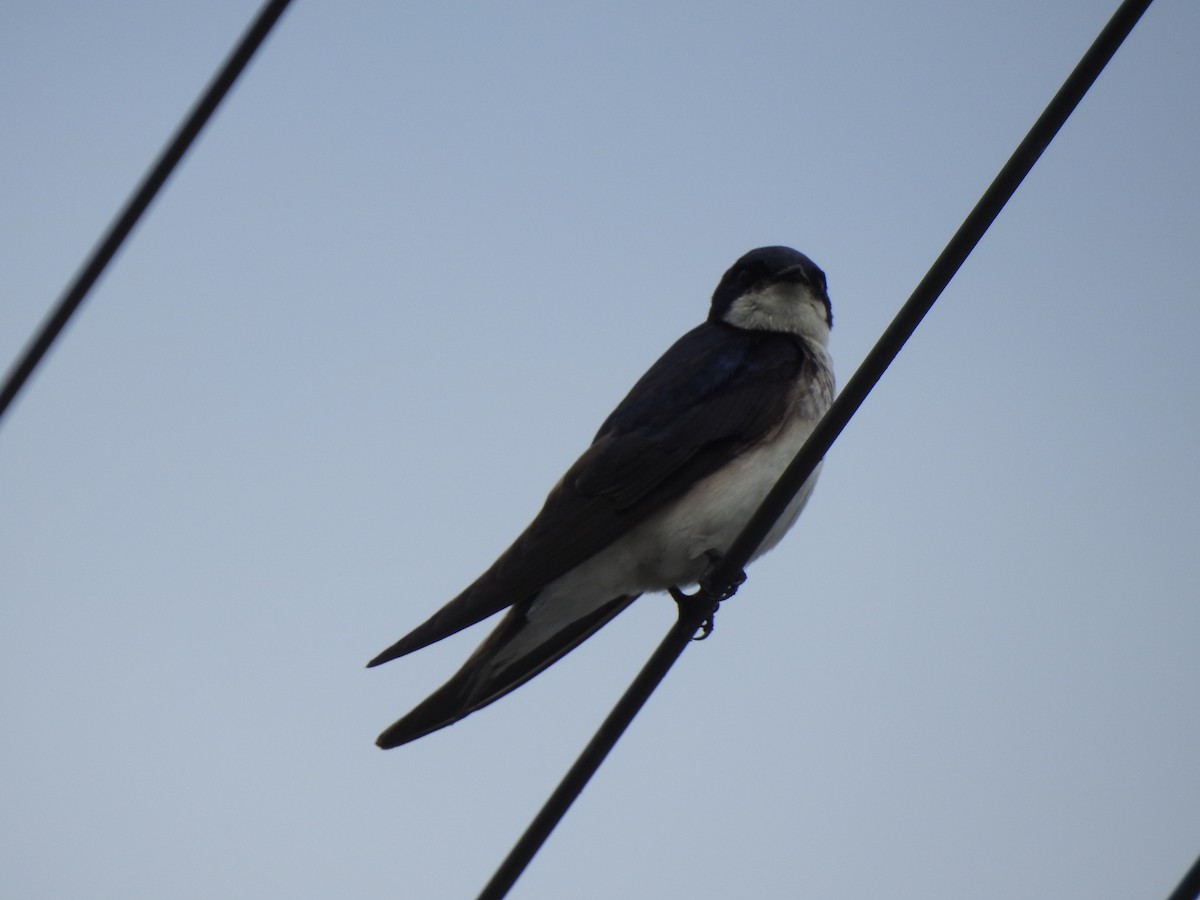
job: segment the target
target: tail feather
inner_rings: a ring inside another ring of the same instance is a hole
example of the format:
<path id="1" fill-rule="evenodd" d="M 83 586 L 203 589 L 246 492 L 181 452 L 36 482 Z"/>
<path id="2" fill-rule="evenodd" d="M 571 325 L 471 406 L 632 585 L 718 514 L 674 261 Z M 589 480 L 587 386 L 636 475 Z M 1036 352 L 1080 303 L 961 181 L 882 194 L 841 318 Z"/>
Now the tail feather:
<path id="1" fill-rule="evenodd" d="M 377 666 L 430 645 L 481 621 L 511 604 L 512 599 L 491 588 L 484 576 L 469 587 L 425 621 L 367 663 L 368 668 Z"/>
<path id="2" fill-rule="evenodd" d="M 496 628 L 456 674 L 424 701 L 382 733 L 376 743 L 381 749 L 390 749 L 407 743 L 451 724 L 504 696 L 538 674 L 588 638 L 631 604 L 637 595 L 617 597 L 602 604 L 585 616 L 575 619 L 553 634 L 543 637 L 515 658 L 498 665 L 498 658 L 506 648 L 510 648 L 530 623 L 526 616 L 533 599 L 523 601 L 512 608 Z M 387 660 L 379 657 L 371 665 Z"/>

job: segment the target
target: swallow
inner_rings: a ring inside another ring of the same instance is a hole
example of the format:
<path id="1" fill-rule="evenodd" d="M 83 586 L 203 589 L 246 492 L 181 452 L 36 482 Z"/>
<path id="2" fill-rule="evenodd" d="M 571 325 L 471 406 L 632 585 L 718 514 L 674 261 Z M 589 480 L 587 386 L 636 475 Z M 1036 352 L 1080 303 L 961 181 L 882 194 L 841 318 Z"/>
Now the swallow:
<path id="1" fill-rule="evenodd" d="M 485 573 L 428 619 L 368 663 L 370 668 L 419 650 L 504 610 L 508 611 L 455 675 L 377 738 L 382 749 L 400 746 L 451 724 L 516 689 L 586 640 L 643 594 L 698 583 L 711 563 L 729 547 L 832 402 L 836 382 L 827 348 L 833 318 L 824 272 L 802 252 L 774 245 L 749 251 L 725 272 L 713 294 L 707 319 L 672 345 L 637 382 L 600 428 L 591 444 L 554 487 L 534 520 Z M 756 557 L 774 547 L 799 516 L 819 472 L 814 472 L 756 551 Z"/>

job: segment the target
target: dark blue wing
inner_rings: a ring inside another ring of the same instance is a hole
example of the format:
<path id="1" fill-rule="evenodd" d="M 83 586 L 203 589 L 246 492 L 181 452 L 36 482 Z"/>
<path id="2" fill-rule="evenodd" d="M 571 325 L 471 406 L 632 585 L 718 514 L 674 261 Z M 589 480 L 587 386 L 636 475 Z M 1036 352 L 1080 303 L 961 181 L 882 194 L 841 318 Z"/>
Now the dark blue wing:
<path id="1" fill-rule="evenodd" d="M 653 507 L 638 516 L 642 518 L 718 468 L 745 445 L 756 443 L 783 420 L 792 389 L 807 358 L 802 346 L 787 335 L 744 331 L 706 322 L 682 337 L 646 373 L 602 425 L 590 451 L 573 467 L 575 489 L 580 495 L 606 497 L 620 510 L 631 510 L 645 503 Z"/>
<path id="2" fill-rule="evenodd" d="M 473 584 L 417 628 L 370 663 L 374 665 L 416 650 L 477 622 L 510 605 L 534 596 L 548 583 L 580 564 L 776 428 L 784 417 L 793 386 L 809 359 L 800 342 L 779 333 L 746 331 L 706 322 L 683 336 L 646 373 L 602 425 L 593 443 L 551 492 L 539 514 L 511 547 Z"/>

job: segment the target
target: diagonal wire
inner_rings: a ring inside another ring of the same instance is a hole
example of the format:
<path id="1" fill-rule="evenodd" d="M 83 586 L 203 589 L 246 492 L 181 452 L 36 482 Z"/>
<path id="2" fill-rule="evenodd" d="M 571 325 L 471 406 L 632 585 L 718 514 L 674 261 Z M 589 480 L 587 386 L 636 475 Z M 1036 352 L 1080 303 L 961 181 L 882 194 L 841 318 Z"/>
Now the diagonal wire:
<path id="1" fill-rule="evenodd" d="M 1150 4 L 1152 0 L 1124 0 L 925 275 L 814 430 L 812 434 L 721 561 L 709 572 L 703 589 L 716 598 L 738 584 L 744 566 L 780 515 L 845 427 L 1015 191 Z"/>
<path id="2" fill-rule="evenodd" d="M 112 259 L 259 47 L 289 4 L 291 0 L 268 0 L 212 80 L 85 263 L 8 374 L 0 391 L 0 419 Z"/>
<path id="3" fill-rule="evenodd" d="M 1197 900 L 1200 896 L 1200 858 L 1198 858 L 1168 898 L 1168 900 Z"/>
<path id="4" fill-rule="evenodd" d="M 759 544 L 844 428 L 922 320 L 1150 4 L 1151 0 L 1124 0 L 925 275 L 728 551 L 712 568 L 692 597 L 678 596 L 678 620 L 479 895 L 479 900 L 501 900 L 507 893 L 703 623 L 711 618 L 721 600 L 731 595 L 744 578 L 742 570 Z"/>

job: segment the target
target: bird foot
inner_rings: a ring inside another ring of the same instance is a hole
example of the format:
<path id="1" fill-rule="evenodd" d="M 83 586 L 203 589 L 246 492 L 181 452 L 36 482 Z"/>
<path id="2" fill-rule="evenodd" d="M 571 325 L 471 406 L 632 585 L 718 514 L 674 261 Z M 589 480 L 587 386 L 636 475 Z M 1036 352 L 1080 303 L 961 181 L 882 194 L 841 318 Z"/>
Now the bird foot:
<path id="1" fill-rule="evenodd" d="M 672 598 L 682 607 L 693 602 L 704 592 L 701 588 L 689 595 L 676 586 L 672 586 L 667 589 Z M 715 624 L 715 615 L 718 604 L 714 606 L 712 612 L 701 621 L 697 634 L 691 639 L 698 641 L 706 639 L 713 631 Z"/>
<path id="2" fill-rule="evenodd" d="M 669 587 L 668 592 L 676 602 L 682 606 L 686 602 L 691 602 L 700 596 L 712 602 L 712 611 L 703 619 L 693 640 L 699 641 L 708 638 L 715 628 L 715 614 L 721 602 L 732 597 L 739 587 L 746 579 L 744 571 L 739 572 L 737 577 L 729 587 L 723 590 L 719 596 L 715 596 L 710 590 L 706 582 L 706 577 L 721 559 L 721 553 L 713 548 L 704 552 L 709 560 L 709 564 L 697 590 L 691 594 L 686 594 L 676 586 Z"/>
<path id="3" fill-rule="evenodd" d="M 704 553 L 709 560 L 709 565 L 699 582 L 702 590 L 710 590 L 708 579 L 709 574 L 715 569 L 722 558 L 722 554 L 718 551 L 711 548 Z M 724 588 L 719 597 L 719 601 L 723 601 L 732 597 L 746 580 L 747 576 L 744 570 L 739 570 L 736 576 L 728 587 Z"/>

